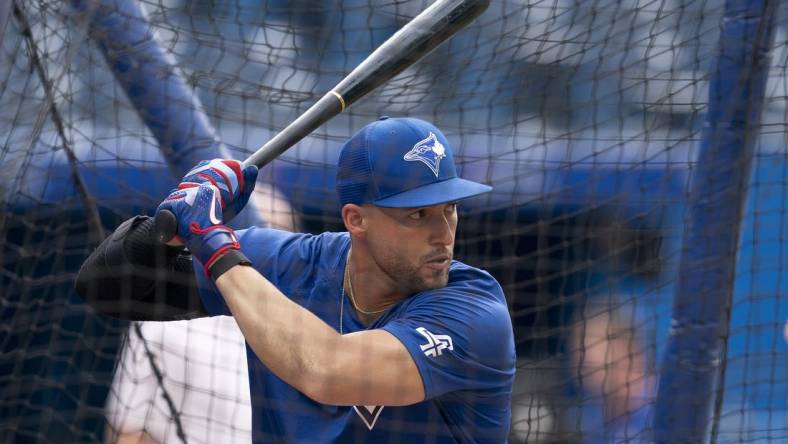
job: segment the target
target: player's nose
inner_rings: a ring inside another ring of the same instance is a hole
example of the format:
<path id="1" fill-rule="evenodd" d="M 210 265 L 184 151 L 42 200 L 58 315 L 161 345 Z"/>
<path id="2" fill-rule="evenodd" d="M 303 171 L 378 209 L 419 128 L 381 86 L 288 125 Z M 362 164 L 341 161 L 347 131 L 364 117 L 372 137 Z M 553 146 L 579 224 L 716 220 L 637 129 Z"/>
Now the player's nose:
<path id="1" fill-rule="evenodd" d="M 440 216 L 434 217 L 432 222 L 430 225 L 431 230 L 430 235 L 430 244 L 432 245 L 449 246 L 453 244 L 454 240 L 456 226 L 451 216 L 442 213 Z"/>

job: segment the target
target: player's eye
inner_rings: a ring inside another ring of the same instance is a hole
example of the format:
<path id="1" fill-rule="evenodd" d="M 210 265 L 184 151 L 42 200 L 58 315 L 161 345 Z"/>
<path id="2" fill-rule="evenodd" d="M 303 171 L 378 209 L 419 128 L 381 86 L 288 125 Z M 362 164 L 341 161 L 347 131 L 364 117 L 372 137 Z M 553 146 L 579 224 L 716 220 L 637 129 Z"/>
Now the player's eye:
<path id="1" fill-rule="evenodd" d="M 410 219 L 417 220 L 423 219 L 426 215 L 426 210 L 420 209 L 422 210 L 419 210 L 409 214 L 408 216 Z"/>
<path id="2" fill-rule="evenodd" d="M 457 207 L 457 203 L 452 203 L 447 205 L 445 211 L 449 214 L 456 212 Z"/>

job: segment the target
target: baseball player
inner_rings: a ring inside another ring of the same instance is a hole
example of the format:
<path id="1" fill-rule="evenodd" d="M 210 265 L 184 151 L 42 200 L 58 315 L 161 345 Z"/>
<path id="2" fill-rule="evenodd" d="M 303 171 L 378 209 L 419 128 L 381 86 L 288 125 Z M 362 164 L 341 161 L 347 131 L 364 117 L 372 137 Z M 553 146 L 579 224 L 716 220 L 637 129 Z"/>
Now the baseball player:
<path id="1" fill-rule="evenodd" d="M 449 144 L 439 129 L 421 119 L 385 117 L 366 126 L 343 145 L 338 167 L 337 186 L 346 232 L 315 235 L 290 233 L 254 227 L 236 232 L 222 224 L 241 210 L 254 186 L 257 168 L 226 160 L 203 162 L 185 176 L 182 183 L 159 206 L 177 215 L 179 239 L 168 246 L 155 245 L 149 236 L 153 220 L 139 216 L 124 223 L 85 262 L 76 283 L 79 293 L 100 312 L 124 318 L 159 320 L 221 315 L 234 316 L 247 342 L 254 442 L 505 442 L 508 436 L 515 358 L 512 328 L 502 288 L 488 273 L 452 259 L 457 221 L 457 201 L 490 191 L 491 187 L 458 178 Z"/>

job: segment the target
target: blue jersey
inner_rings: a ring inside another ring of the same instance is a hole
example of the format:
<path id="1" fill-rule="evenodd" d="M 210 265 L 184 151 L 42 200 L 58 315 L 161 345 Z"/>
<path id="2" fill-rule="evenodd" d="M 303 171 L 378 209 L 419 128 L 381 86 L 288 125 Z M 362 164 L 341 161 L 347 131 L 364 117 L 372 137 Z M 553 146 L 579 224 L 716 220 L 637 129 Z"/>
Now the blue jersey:
<path id="1" fill-rule="evenodd" d="M 423 380 L 426 401 L 407 406 L 336 406 L 317 403 L 284 382 L 264 366 L 251 349 L 247 347 L 253 419 L 253 438 L 256 443 L 282 442 L 469 443 L 498 443 L 507 441 L 510 422 L 511 391 L 515 366 L 514 342 L 511 321 L 501 287 L 488 273 L 456 261 L 451 264 L 448 285 L 443 288 L 419 293 L 392 306 L 373 324 L 366 326 L 360 322 L 350 304 L 342 295 L 343 275 L 350 242 L 348 233 L 294 234 L 270 229 L 253 228 L 237 232 L 242 249 L 256 269 L 291 299 L 312 312 L 339 332 L 346 333 L 369 329 L 384 329 L 399 339 L 411 354 Z M 197 263 L 196 270 L 203 302 L 210 315 L 231 315 L 222 297 Z"/>

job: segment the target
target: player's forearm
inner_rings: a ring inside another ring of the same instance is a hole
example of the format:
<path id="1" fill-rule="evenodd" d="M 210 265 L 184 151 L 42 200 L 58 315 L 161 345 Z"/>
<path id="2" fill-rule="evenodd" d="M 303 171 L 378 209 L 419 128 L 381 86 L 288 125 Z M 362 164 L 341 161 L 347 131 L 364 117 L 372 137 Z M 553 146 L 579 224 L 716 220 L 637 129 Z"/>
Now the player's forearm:
<path id="1" fill-rule="evenodd" d="M 291 301 L 266 279 L 251 267 L 235 266 L 218 278 L 216 284 L 251 348 L 262 362 L 279 377 L 303 393 L 320 402 L 326 402 L 321 394 L 330 379 L 334 366 L 335 351 L 340 350 L 341 335 L 308 310 Z"/>
<path id="2" fill-rule="evenodd" d="M 422 401 L 424 397 L 423 383 L 414 362 L 401 342 L 385 330 L 369 330 L 342 335 L 308 310 L 293 302 L 250 266 L 235 266 L 219 277 L 216 283 L 251 348 L 264 364 L 280 378 L 315 401 L 332 405 L 406 405 Z"/>

